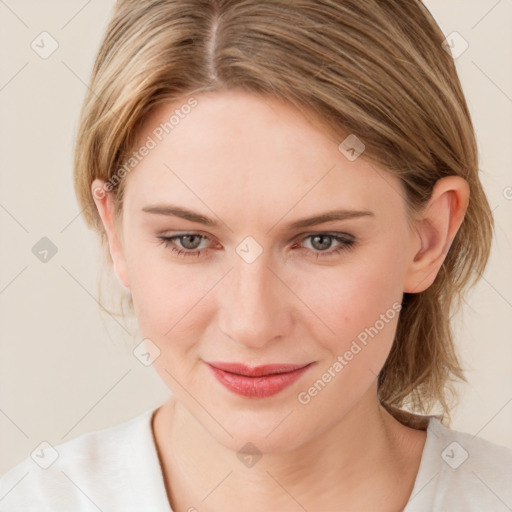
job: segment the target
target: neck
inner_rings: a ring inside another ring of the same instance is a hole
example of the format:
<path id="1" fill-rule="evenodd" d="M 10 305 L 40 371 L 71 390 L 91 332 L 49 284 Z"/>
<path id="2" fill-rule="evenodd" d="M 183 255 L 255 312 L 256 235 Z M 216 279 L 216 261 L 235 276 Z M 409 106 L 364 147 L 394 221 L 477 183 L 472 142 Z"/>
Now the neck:
<path id="1" fill-rule="evenodd" d="M 425 432 L 411 429 L 396 421 L 378 402 L 376 389 L 372 387 L 363 398 L 342 421 L 329 430 L 292 450 L 276 453 L 266 453 L 253 465 L 249 455 L 248 465 L 244 465 L 234 451 L 217 442 L 201 424 L 178 402 L 170 401 L 156 412 L 154 422 L 155 436 L 170 500 L 174 512 L 193 510 L 240 510 L 240 504 L 244 504 L 244 511 L 278 510 L 344 510 L 340 504 L 345 504 L 347 510 L 384 509 L 381 504 L 389 503 L 392 510 L 401 510 L 407 501 L 414 483 L 425 439 Z"/>

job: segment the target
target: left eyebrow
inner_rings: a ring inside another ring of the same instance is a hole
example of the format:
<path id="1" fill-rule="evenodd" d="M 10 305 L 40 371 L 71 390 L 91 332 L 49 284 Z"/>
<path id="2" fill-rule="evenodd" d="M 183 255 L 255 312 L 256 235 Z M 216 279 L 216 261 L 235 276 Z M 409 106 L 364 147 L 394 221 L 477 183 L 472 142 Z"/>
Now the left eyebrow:
<path id="1" fill-rule="evenodd" d="M 375 217 L 374 211 L 366 210 L 334 210 L 310 217 L 298 220 L 287 225 L 282 229 L 289 230 L 293 230 L 307 227 L 332 221 L 337 221 L 357 218 L 370 217 Z"/>

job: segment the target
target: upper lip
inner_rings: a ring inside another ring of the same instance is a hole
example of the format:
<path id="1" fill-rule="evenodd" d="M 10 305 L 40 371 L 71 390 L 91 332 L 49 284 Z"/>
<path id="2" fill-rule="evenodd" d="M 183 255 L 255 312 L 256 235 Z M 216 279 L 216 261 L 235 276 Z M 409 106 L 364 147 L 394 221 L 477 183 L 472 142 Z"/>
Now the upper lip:
<path id="1" fill-rule="evenodd" d="M 208 364 L 218 369 L 232 373 L 246 376 L 255 377 L 264 376 L 274 374 L 287 373 L 307 366 L 312 363 L 294 364 L 269 364 L 251 367 L 241 363 L 215 362 L 210 362 Z"/>

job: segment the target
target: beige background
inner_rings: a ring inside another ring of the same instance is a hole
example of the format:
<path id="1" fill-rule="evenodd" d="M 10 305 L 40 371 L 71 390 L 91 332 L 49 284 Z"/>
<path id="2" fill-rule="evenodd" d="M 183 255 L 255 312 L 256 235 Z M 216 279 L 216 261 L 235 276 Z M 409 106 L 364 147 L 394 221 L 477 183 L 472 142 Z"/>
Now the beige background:
<path id="1" fill-rule="evenodd" d="M 85 228 L 72 189 L 72 146 L 78 115 L 98 45 L 107 21 L 113 0 L 0 0 L 0 111 L 1 177 L 0 200 L 1 257 L 0 268 L 0 403 L 1 473 L 30 454 L 43 439 L 55 445 L 93 430 L 120 423 L 165 400 L 169 394 L 151 367 L 144 367 L 130 352 L 138 341 L 135 326 L 115 321 L 98 311 L 97 282 L 100 255 L 95 237 Z M 484 184 L 497 221 L 496 237 L 491 262 L 479 285 L 474 289 L 462 314 L 457 317 L 458 348 L 468 371 L 469 384 L 462 388 L 461 406 L 455 410 L 453 427 L 512 447 L 512 187 L 512 141 L 512 0 L 431 0 L 425 1 L 446 35 L 457 30 L 470 46 L 456 61 L 477 130 Z M 42 32 L 47 30 L 60 46 L 48 59 L 42 59 L 31 47 L 31 43 Z M 44 264 L 31 251 L 42 237 L 48 237 L 59 251 Z"/>

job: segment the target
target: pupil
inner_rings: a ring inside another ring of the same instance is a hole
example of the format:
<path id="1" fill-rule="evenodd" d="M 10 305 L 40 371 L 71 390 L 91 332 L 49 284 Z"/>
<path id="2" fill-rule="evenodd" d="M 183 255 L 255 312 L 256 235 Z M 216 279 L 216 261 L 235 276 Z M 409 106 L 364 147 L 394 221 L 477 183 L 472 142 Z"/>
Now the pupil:
<path id="1" fill-rule="evenodd" d="M 330 242 L 330 238 L 329 236 L 321 235 L 315 235 L 312 240 L 312 244 L 316 249 L 320 250 L 329 248 Z M 318 239 L 322 240 L 323 238 L 324 242 L 325 243 L 315 244 Z"/>
<path id="2" fill-rule="evenodd" d="M 186 249 L 195 249 L 199 245 L 200 241 L 199 237 L 196 235 L 183 235 L 182 238 L 182 242 Z M 197 238 L 199 242 L 199 243 L 196 244 L 192 243 L 192 247 L 189 246 L 190 239 L 195 239 L 193 238 Z"/>

